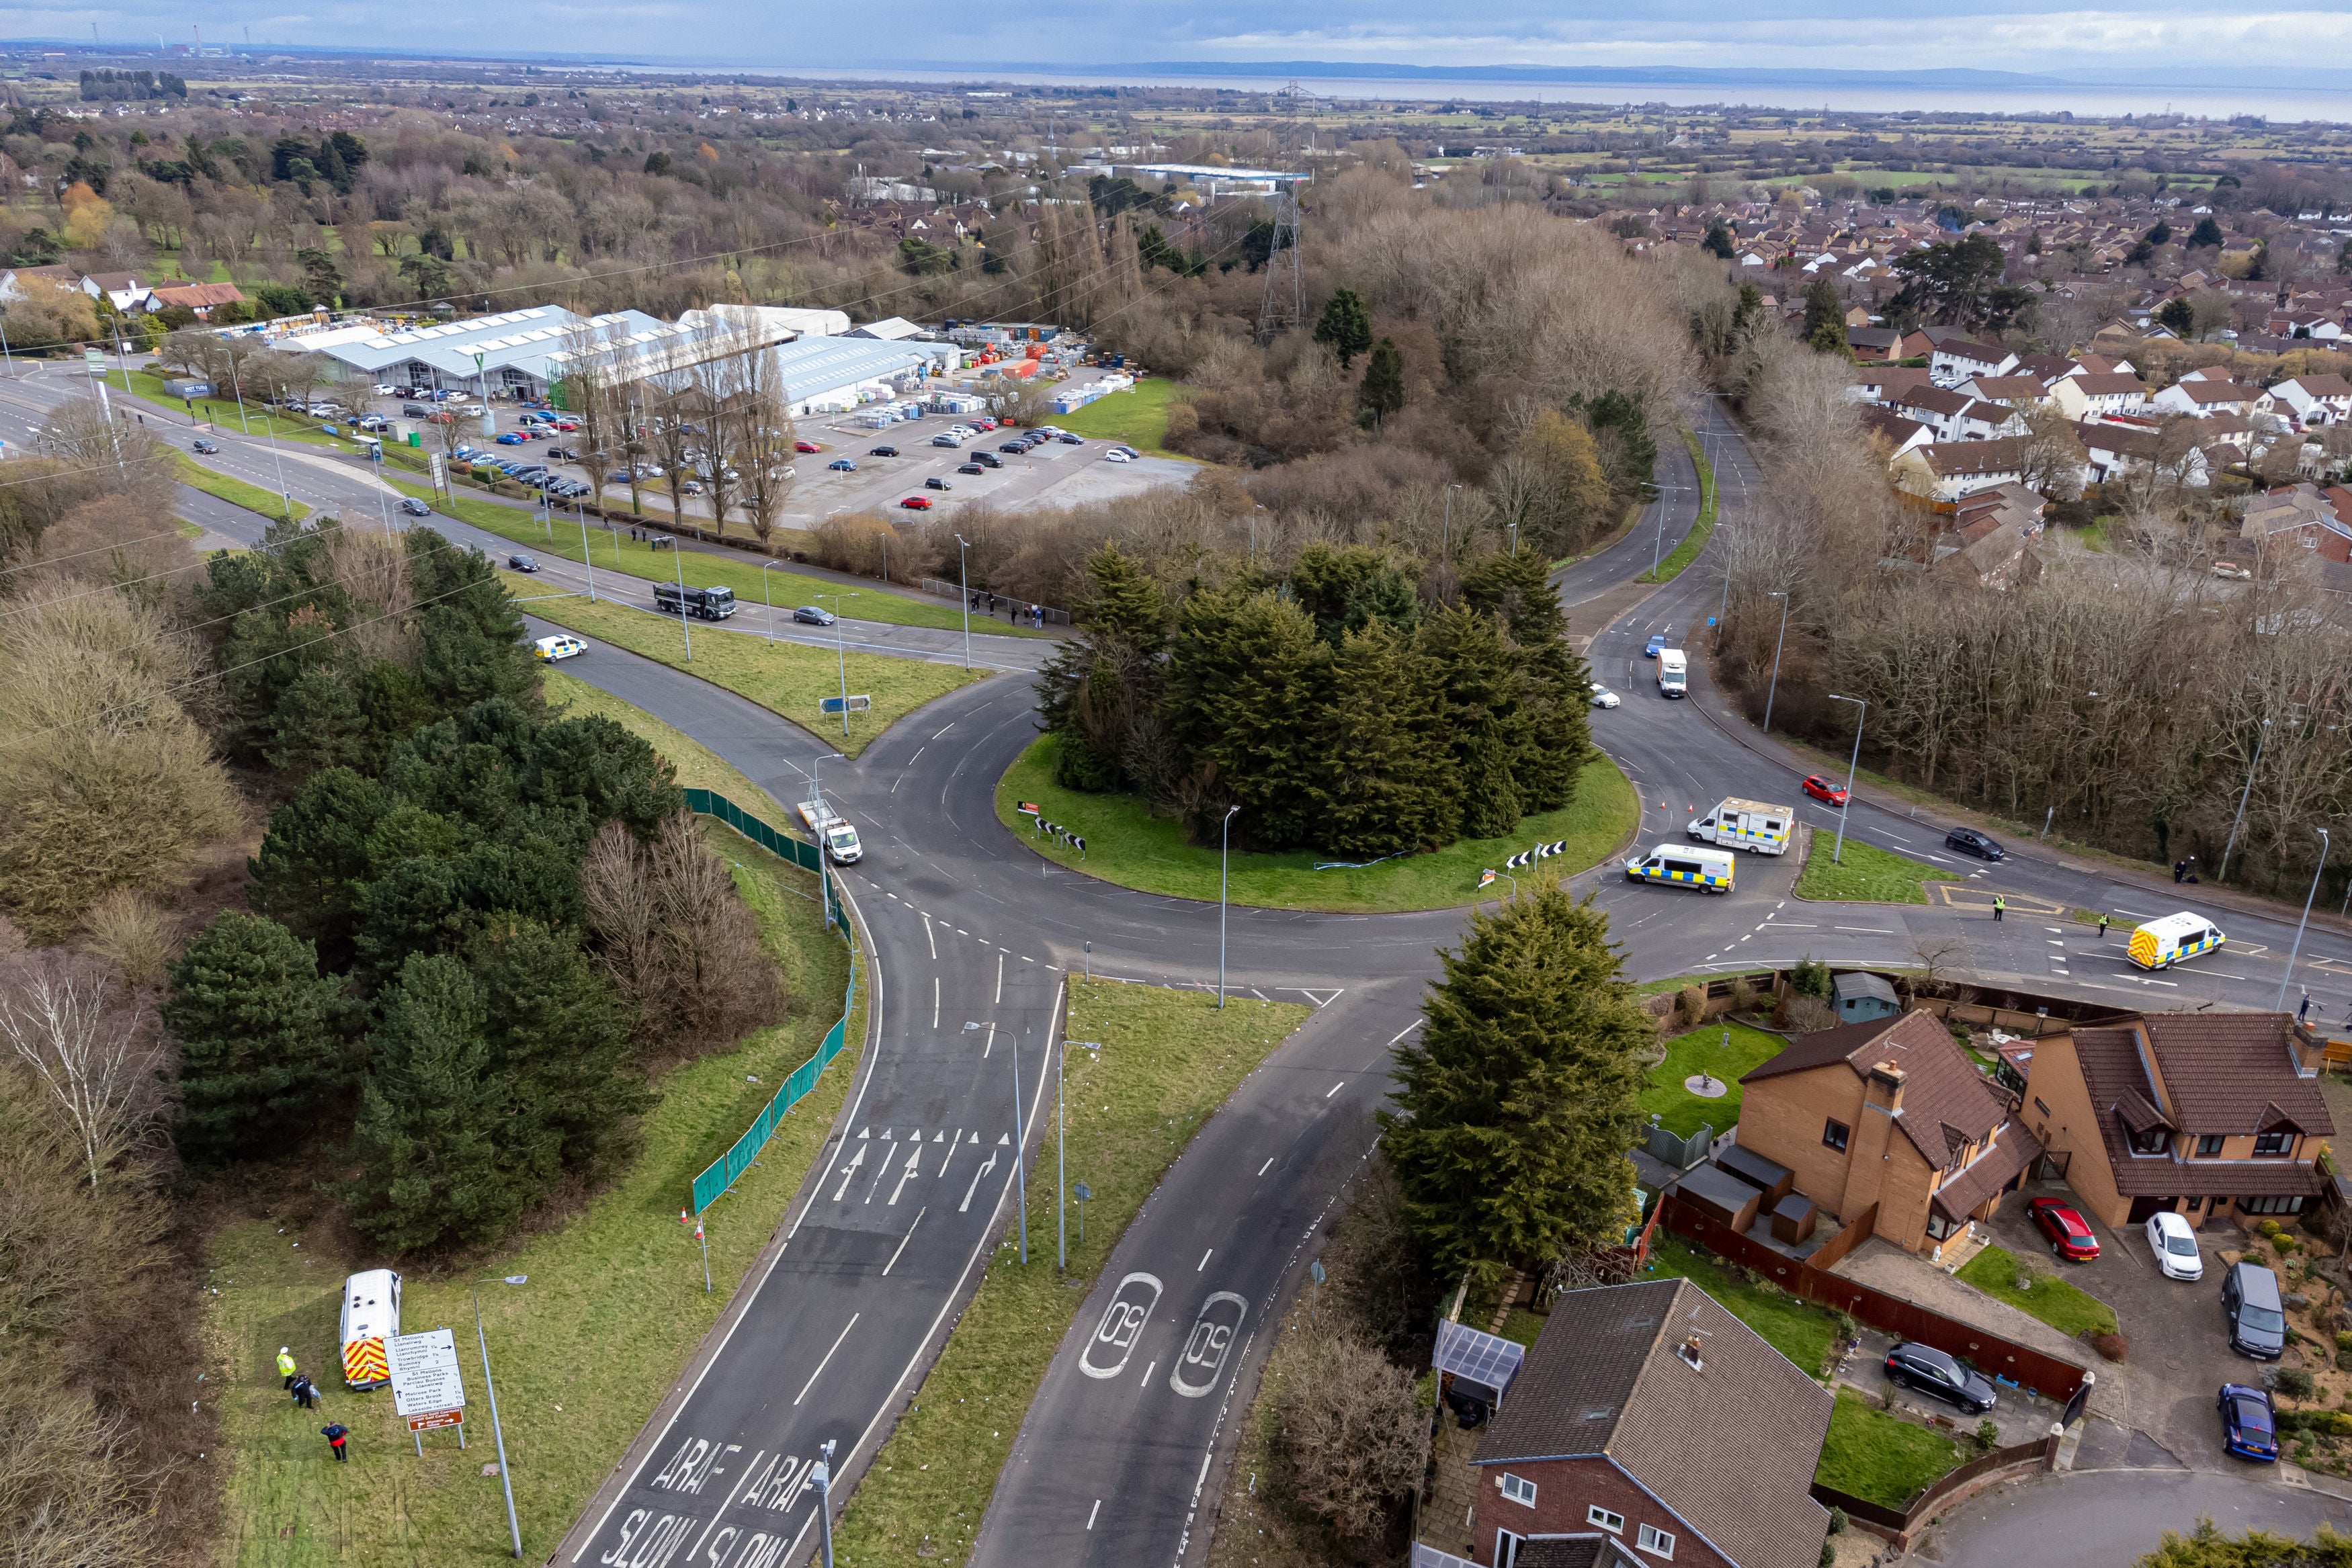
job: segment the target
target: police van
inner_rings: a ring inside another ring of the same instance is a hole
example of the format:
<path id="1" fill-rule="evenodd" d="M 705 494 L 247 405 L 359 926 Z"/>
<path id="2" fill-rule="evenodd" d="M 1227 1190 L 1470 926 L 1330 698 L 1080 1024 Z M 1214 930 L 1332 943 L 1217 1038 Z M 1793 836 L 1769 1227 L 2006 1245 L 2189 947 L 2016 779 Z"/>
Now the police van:
<path id="1" fill-rule="evenodd" d="M 1686 824 L 1686 833 L 1691 839 L 1710 841 L 1722 848 L 1741 849 L 1774 856 L 1787 852 L 1795 809 L 1736 798 L 1726 798 L 1708 812 Z"/>
<path id="2" fill-rule="evenodd" d="M 1710 893 L 1727 894 L 1734 891 L 1735 856 L 1724 851 L 1663 843 L 1643 857 L 1637 857 L 1625 862 L 1625 874 L 1630 881 L 1688 885 L 1702 888 Z"/>
<path id="3" fill-rule="evenodd" d="M 383 1386 L 390 1382 L 384 1342 L 399 1334 L 401 1277 L 390 1270 L 372 1270 L 350 1275 L 343 1287 L 339 1337 L 344 1378 L 351 1388 L 363 1390 Z"/>
<path id="4" fill-rule="evenodd" d="M 2203 916 L 2185 912 L 2153 920 L 2136 928 L 2128 941 L 2127 955 L 2131 962 L 2144 969 L 2162 969 L 2184 959 L 2221 949 L 2226 942 L 2225 935 Z"/>

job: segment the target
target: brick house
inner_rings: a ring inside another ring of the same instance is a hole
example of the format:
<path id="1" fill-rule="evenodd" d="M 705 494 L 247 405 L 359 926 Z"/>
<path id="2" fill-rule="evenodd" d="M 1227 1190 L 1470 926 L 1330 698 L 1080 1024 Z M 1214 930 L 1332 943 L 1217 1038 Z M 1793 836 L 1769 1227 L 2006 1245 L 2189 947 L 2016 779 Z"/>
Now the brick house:
<path id="1" fill-rule="evenodd" d="M 2042 1154 L 2042 1145 L 2015 1118 L 2016 1101 L 1981 1072 L 1934 1015 L 1916 1010 L 1894 1019 L 1843 1025 L 1803 1036 L 1744 1077 L 1738 1144 L 1790 1170 L 1796 1189 L 1828 1212 L 1852 1221 L 1875 1205 L 1874 1235 L 1936 1261 L 1972 1219 L 1988 1218 Z"/>
<path id="2" fill-rule="evenodd" d="M 2257 549 L 2301 549 L 2317 552 L 2319 559 L 2341 563 L 2352 560 L 2352 528 L 2340 515 L 2330 492 L 2308 481 L 2266 492 L 2247 501 L 2241 523 L 2241 538 Z"/>
<path id="3" fill-rule="evenodd" d="M 2213 1220 L 2273 1217 L 2287 1223 L 2318 1197 L 2324 1178 L 2315 1168 L 2316 1152 L 2334 1127 L 2315 1082 L 2322 1047 L 2285 1013 L 2146 1014 L 2113 1027 L 2084 1028 L 2037 1041 L 2021 1110 L 2084 1207 L 2112 1227 L 2139 1223 L 2161 1209 L 2181 1212 L 2194 1227 Z"/>
<path id="4" fill-rule="evenodd" d="M 1531 1568 L 1568 1562 L 1736 1568 L 1815 1568 L 1828 1531 L 1828 1512 L 1809 1495 L 1834 1401 L 1829 1392 L 1687 1279 L 1666 1279 L 1563 1293 L 1471 1461 L 1481 1475 L 1472 1523 L 1477 1563 L 1488 1568 Z"/>

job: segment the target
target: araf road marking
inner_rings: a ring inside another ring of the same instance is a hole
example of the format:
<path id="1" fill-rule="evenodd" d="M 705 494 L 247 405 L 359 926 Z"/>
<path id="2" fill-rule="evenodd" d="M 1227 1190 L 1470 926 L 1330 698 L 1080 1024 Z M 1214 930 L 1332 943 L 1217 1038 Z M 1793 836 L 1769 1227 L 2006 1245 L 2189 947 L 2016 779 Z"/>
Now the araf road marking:
<path id="1" fill-rule="evenodd" d="M 1213 1392 L 1226 1360 L 1234 1336 L 1245 1318 L 1248 1304 L 1242 1296 L 1223 1291 L 1208 1297 L 1196 1319 L 1169 1382 L 1171 1389 L 1181 1396 L 1197 1398 Z"/>
<path id="2" fill-rule="evenodd" d="M 1080 1371 L 1091 1378 L 1106 1379 L 1117 1377 L 1124 1369 L 1141 1332 L 1162 1292 L 1161 1281 L 1154 1275 L 1139 1271 L 1128 1274 L 1119 1281 L 1080 1360 Z"/>

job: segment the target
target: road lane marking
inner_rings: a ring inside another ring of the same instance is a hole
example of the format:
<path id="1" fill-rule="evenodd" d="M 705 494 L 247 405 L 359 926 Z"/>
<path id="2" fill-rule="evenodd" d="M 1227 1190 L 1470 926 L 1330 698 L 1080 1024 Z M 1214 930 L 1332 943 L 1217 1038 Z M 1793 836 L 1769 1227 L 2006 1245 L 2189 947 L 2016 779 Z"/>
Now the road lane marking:
<path id="1" fill-rule="evenodd" d="M 1894 935 L 1893 930 L 1882 928 L 1867 928 L 1835 926 L 1835 930 L 1842 933 Z"/>
<path id="2" fill-rule="evenodd" d="M 1142 1378 L 1142 1384 L 1148 1387 L 1156 1370 L 1157 1364 L 1156 1359 L 1147 1365 L 1147 1370 Z"/>
<path id="3" fill-rule="evenodd" d="M 992 1020 L 989 1023 L 987 1035 L 984 1042 L 983 1060 L 987 1060 L 992 1049 L 993 1037 L 996 1028 L 995 1024 Z"/>
<path id="4" fill-rule="evenodd" d="M 1269 1156 L 1257 1174 L 1261 1178 L 1271 1166 L 1275 1160 L 1275 1156 Z"/>
<path id="5" fill-rule="evenodd" d="M 938 957 L 935 936 L 929 916 L 925 914 L 924 921 L 927 941 L 929 945 L 930 956 L 935 963 Z"/>
<path id="6" fill-rule="evenodd" d="M 919 1170 L 921 1155 L 919 1134 L 914 1140 L 917 1146 L 910 1149 L 909 1158 L 902 1169 L 891 1198 L 887 1202 L 887 1207 L 894 1207 L 898 1200 L 905 1186 Z"/>
<path id="7" fill-rule="evenodd" d="M 892 1256 L 882 1271 L 882 1277 L 887 1278 L 896 1262 L 903 1252 L 917 1227 L 927 1211 L 927 1207 L 919 1209 Z"/>
<path id="8" fill-rule="evenodd" d="M 996 1166 L 998 1157 L 992 1150 L 988 1158 L 976 1173 L 958 1209 L 959 1213 L 967 1212 L 980 1181 Z"/>
<path id="9" fill-rule="evenodd" d="M 846 1188 L 853 1177 L 855 1172 L 864 1162 L 868 1145 L 861 1143 L 855 1156 L 848 1165 L 842 1167 L 842 1181 L 834 1197 L 833 1202 L 842 1201 L 845 1195 Z"/>
<path id="10" fill-rule="evenodd" d="M 1327 1100 L 1336 1095 L 1345 1085 L 1344 1080 L 1339 1083 L 1335 1083 L 1331 1090 L 1328 1091 L 1326 1096 Z"/>
<path id="11" fill-rule="evenodd" d="M 995 991 L 993 1002 L 1001 1005 L 1003 978 L 1003 953 L 1000 951 L 997 971 Z"/>
<path id="12" fill-rule="evenodd" d="M 949 726 L 937 732 L 931 738 L 935 740 L 941 737 L 955 727 L 952 721 Z"/>
<path id="13" fill-rule="evenodd" d="M 940 1027 L 940 978 L 935 976 L 934 984 L 934 1018 L 932 1026 L 935 1030 Z"/>
<path id="14" fill-rule="evenodd" d="M 1196 1267 L 1196 1273 L 1204 1270 L 1206 1263 L 1213 1253 L 1213 1247 L 1205 1252 L 1201 1261 Z"/>
<path id="15" fill-rule="evenodd" d="M 855 1324 L 860 1314 L 855 1312 L 827 1353 L 793 1403 L 794 1406 L 800 1405 Z"/>
<path id="16" fill-rule="evenodd" d="M 1093 1529 L 1099 1511 L 1101 1499 L 1097 1499 L 1094 1503 L 1089 1514 L 1086 1528 L 1089 1531 Z"/>

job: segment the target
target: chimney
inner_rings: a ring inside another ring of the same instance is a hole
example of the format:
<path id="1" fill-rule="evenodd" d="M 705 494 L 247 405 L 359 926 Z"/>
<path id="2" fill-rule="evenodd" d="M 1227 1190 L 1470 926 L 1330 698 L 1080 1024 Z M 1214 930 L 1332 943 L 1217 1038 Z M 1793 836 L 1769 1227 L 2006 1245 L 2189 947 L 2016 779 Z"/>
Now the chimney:
<path id="1" fill-rule="evenodd" d="M 1894 1115 L 1901 1111 L 1906 1075 L 1902 1070 L 1886 1061 L 1874 1063 L 1869 1072 L 1865 1092 L 1866 1103 Z"/>

